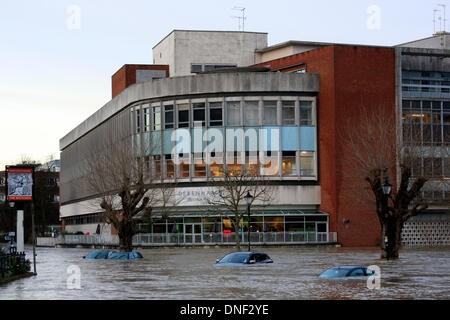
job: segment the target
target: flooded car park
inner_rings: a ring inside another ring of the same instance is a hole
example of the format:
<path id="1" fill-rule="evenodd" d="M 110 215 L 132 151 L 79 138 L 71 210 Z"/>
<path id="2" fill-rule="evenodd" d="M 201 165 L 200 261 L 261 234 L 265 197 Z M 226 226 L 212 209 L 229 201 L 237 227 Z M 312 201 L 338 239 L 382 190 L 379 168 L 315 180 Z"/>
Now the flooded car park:
<path id="1" fill-rule="evenodd" d="M 272 259 L 274 263 L 256 264 L 249 267 L 227 268 L 215 268 L 216 259 L 230 253 L 234 249 L 221 247 L 139 249 L 144 258 L 135 260 L 115 260 L 105 259 L 100 264 L 98 260 L 82 259 L 93 249 L 69 248 L 37 248 L 37 276 L 19 280 L 0 286 L 0 299 L 270 299 L 450 299 L 450 293 L 450 248 L 430 249 L 403 249 L 398 260 L 381 260 L 379 248 L 339 248 L 327 246 L 304 247 L 265 247 L 263 251 Z M 333 281 L 317 278 L 322 271 L 338 265 L 378 265 L 381 271 L 380 289 L 368 289 L 367 279 Z M 79 287 L 72 287 L 69 282 L 79 279 Z M 26 247 L 27 255 L 31 253 L 30 248 Z"/>

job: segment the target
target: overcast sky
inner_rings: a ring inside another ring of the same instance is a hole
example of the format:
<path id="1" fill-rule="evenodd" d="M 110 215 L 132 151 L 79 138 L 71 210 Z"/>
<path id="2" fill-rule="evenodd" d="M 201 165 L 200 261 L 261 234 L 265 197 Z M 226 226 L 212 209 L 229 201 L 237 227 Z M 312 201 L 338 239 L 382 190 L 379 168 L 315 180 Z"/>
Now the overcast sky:
<path id="1" fill-rule="evenodd" d="M 236 6 L 246 8 L 245 31 L 268 32 L 269 45 L 291 40 L 334 42 L 377 45 L 393 45 L 431 36 L 433 32 L 433 9 L 441 9 L 436 14 L 436 25 L 439 30 L 439 17 L 443 10 L 437 4 L 445 4 L 450 13 L 449 0 L 396 0 L 392 1 L 360 0 L 315 0 L 311 1 L 293 0 L 239 0 L 233 1 L 195 0 L 167 0 L 161 1 L 137 0 L 0 0 L 0 135 L 1 139 L 0 168 L 17 160 L 24 154 L 41 161 L 52 153 L 59 159 L 59 140 L 71 130 L 111 99 L 111 75 L 125 64 L 152 64 L 152 47 L 174 29 L 217 30 L 238 30 L 238 20 L 232 16 L 241 15 L 240 11 L 231 9 Z"/>

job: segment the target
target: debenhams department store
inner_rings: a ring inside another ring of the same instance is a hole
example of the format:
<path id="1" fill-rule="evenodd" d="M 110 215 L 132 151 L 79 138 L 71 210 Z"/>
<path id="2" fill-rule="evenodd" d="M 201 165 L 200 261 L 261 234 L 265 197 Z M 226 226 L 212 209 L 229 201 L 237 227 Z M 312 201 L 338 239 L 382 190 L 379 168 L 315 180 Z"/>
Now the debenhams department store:
<path id="1" fill-rule="evenodd" d="M 144 155 L 150 162 L 151 176 L 158 176 L 156 183 L 173 183 L 177 206 L 167 219 L 162 219 L 156 207 L 150 233 L 139 236 L 149 243 L 202 244 L 228 242 L 232 225 L 226 214 L 220 215 L 209 210 L 205 198 L 212 187 L 207 183 L 209 179 L 217 179 L 223 167 L 238 171 L 249 165 L 273 183 L 273 199 L 269 206 L 252 206 L 251 221 L 252 243 L 278 243 L 335 242 L 335 233 L 329 233 L 329 214 L 318 210 L 321 200 L 321 192 L 318 180 L 316 97 L 319 90 L 319 78 L 318 74 L 266 72 L 238 68 L 231 72 L 206 73 L 195 75 L 155 79 L 131 85 L 115 97 L 103 107 L 60 140 L 61 156 L 61 217 L 66 231 L 94 234 L 99 224 L 103 234 L 115 234 L 115 230 L 101 221 L 99 213 L 101 209 L 95 200 L 98 195 L 89 193 L 82 168 L 84 155 L 101 141 L 112 138 L 118 129 L 125 130 L 134 142 L 153 145 L 139 150 L 152 150 Z M 173 152 L 177 142 L 176 138 L 182 131 L 189 139 L 187 147 L 185 141 L 183 151 L 189 150 L 190 158 L 184 161 L 174 161 Z M 255 152 L 263 151 L 273 159 L 271 169 L 266 171 L 263 161 L 249 161 L 248 157 Z M 223 161 L 204 161 L 208 156 L 223 157 Z M 241 231 L 247 230 L 247 219 L 245 214 L 241 224 Z M 201 154 L 204 158 L 200 161 L 194 161 L 194 154 Z M 215 139 L 208 137 L 211 132 L 217 133 Z M 208 148 L 213 142 L 215 148 Z M 218 144 L 217 136 L 222 137 Z"/>

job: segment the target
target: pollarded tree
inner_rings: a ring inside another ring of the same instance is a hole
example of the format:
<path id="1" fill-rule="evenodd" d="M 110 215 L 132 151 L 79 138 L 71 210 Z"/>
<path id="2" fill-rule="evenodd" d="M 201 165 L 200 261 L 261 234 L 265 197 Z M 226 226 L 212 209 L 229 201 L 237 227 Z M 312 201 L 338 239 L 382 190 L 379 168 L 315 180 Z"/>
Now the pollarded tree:
<path id="1" fill-rule="evenodd" d="M 135 224 L 139 222 L 138 217 L 151 217 L 154 207 L 163 208 L 163 214 L 167 215 L 170 208 L 174 206 L 174 186 L 162 182 L 153 172 L 148 156 L 139 156 L 143 154 L 149 156 L 150 152 L 142 152 L 135 148 L 129 136 L 120 140 L 104 144 L 102 148 L 95 148 L 86 161 L 88 185 L 91 193 L 98 196 L 98 204 L 103 210 L 103 221 L 114 226 L 118 233 L 119 239 L 120 251 L 128 252 L 132 251 L 132 239 L 136 232 Z"/>
<path id="2" fill-rule="evenodd" d="M 357 119 L 351 118 L 347 130 L 341 135 L 346 154 L 350 155 L 350 160 L 345 162 L 343 171 L 347 178 L 353 179 L 353 183 L 347 183 L 353 186 L 353 194 L 358 194 L 361 200 L 371 200 L 378 218 L 381 228 L 381 240 L 382 258 L 398 258 L 401 245 L 401 235 L 404 223 L 411 217 L 426 209 L 428 204 L 421 196 L 424 186 L 430 178 L 430 168 L 423 162 L 423 158 L 438 158 L 443 156 L 443 152 L 447 149 L 441 145 L 424 144 L 428 139 L 420 124 L 421 115 L 402 119 L 402 123 L 396 121 L 394 114 L 389 108 L 376 108 L 362 107 L 358 111 Z M 383 192 L 383 185 L 387 180 L 393 183 L 392 191 L 387 197 Z"/>
<path id="3" fill-rule="evenodd" d="M 236 250 L 240 252 L 241 244 L 239 234 L 239 228 L 242 218 L 247 212 L 247 204 L 244 198 L 249 193 L 253 196 L 250 205 L 256 203 L 261 206 L 268 205 L 272 198 L 273 189 L 268 183 L 267 178 L 259 174 L 259 170 L 251 169 L 245 169 L 241 168 L 237 170 L 225 168 L 218 171 L 218 175 L 210 178 L 209 183 L 212 190 L 207 197 L 206 201 L 212 211 L 225 216 L 230 219 L 232 225 L 235 233 L 236 245 Z"/>

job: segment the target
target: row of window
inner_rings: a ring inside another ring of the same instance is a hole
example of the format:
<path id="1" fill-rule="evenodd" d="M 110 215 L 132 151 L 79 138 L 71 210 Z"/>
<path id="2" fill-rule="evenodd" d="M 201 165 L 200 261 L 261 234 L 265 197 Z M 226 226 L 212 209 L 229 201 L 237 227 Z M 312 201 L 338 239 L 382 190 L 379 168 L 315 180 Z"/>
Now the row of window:
<path id="1" fill-rule="evenodd" d="M 403 138 L 405 142 L 412 142 L 426 144 L 450 144 L 450 101 L 438 101 L 416 100 L 403 100 L 402 122 L 403 124 Z"/>
<path id="2" fill-rule="evenodd" d="M 427 92 L 446 93 L 450 93 L 450 73 L 446 72 L 433 72 L 411 71 L 403 71 L 402 78 L 402 90 L 405 92 Z"/>
<path id="3" fill-rule="evenodd" d="M 102 217 L 100 214 L 89 214 L 87 215 L 77 216 L 73 216 L 65 218 L 64 218 L 66 226 L 67 225 L 75 225 L 90 224 L 101 223 L 103 222 Z"/>
<path id="4" fill-rule="evenodd" d="M 450 72 L 442 72 L 422 71 L 415 71 L 403 70 L 402 73 L 402 79 L 426 79 L 441 80 L 445 80 L 449 81 L 450 79 Z"/>
<path id="5" fill-rule="evenodd" d="M 402 106 L 403 110 L 408 109 L 417 109 L 415 110 L 421 109 L 425 111 L 430 109 L 438 111 L 439 110 L 443 109 L 444 112 L 448 111 L 449 113 L 450 111 L 450 101 L 440 101 L 418 100 L 403 100 L 402 102 Z"/>
<path id="6" fill-rule="evenodd" d="M 158 103 L 142 108 L 135 108 L 132 113 L 133 123 L 136 133 L 152 131 L 158 131 L 164 129 L 203 127 L 232 126 L 248 126 L 271 125 L 296 126 L 296 123 L 303 126 L 309 126 L 313 125 L 313 104 L 312 100 L 300 100 L 297 104 L 297 100 L 244 100 L 233 101 L 197 102 L 190 103 L 166 102 L 162 105 Z M 299 109 L 299 119 L 297 123 L 296 119 L 296 109 Z"/>
<path id="7" fill-rule="evenodd" d="M 314 152 L 301 151 L 297 157 L 296 151 L 284 151 L 279 154 L 272 152 L 262 161 L 258 156 L 254 159 L 250 159 L 247 154 L 244 161 L 238 160 L 237 151 L 234 155 L 233 161 L 214 161 L 215 158 L 220 156 L 212 153 L 211 157 L 214 160 L 207 164 L 204 157 L 198 158 L 186 159 L 180 158 L 176 163 L 170 154 L 166 155 L 162 158 L 158 155 L 146 158 L 147 168 L 147 172 L 155 179 L 172 179 L 176 178 L 185 179 L 192 177 L 194 178 L 219 177 L 223 175 L 224 169 L 232 175 L 240 175 L 244 171 L 250 174 L 266 176 L 301 176 L 310 177 L 315 175 L 314 170 Z"/>
<path id="8" fill-rule="evenodd" d="M 412 167 L 412 176 L 421 176 L 441 178 L 442 177 L 450 177 L 450 158 L 446 157 L 424 157 L 422 158 L 418 158 L 411 163 Z"/>
<path id="9" fill-rule="evenodd" d="M 265 215 L 263 216 L 252 216 L 250 226 L 251 232 L 327 232 L 328 217 L 320 215 L 290 216 L 275 216 Z M 234 231 L 231 220 L 224 215 L 223 217 L 204 217 L 174 218 L 155 220 L 151 227 L 152 233 L 174 233 L 172 232 L 197 234 L 206 233 L 220 233 L 227 230 Z M 247 216 L 240 219 L 239 227 L 239 231 L 247 231 L 248 223 Z M 147 224 L 139 224 L 136 229 L 144 231 L 148 229 Z"/>

